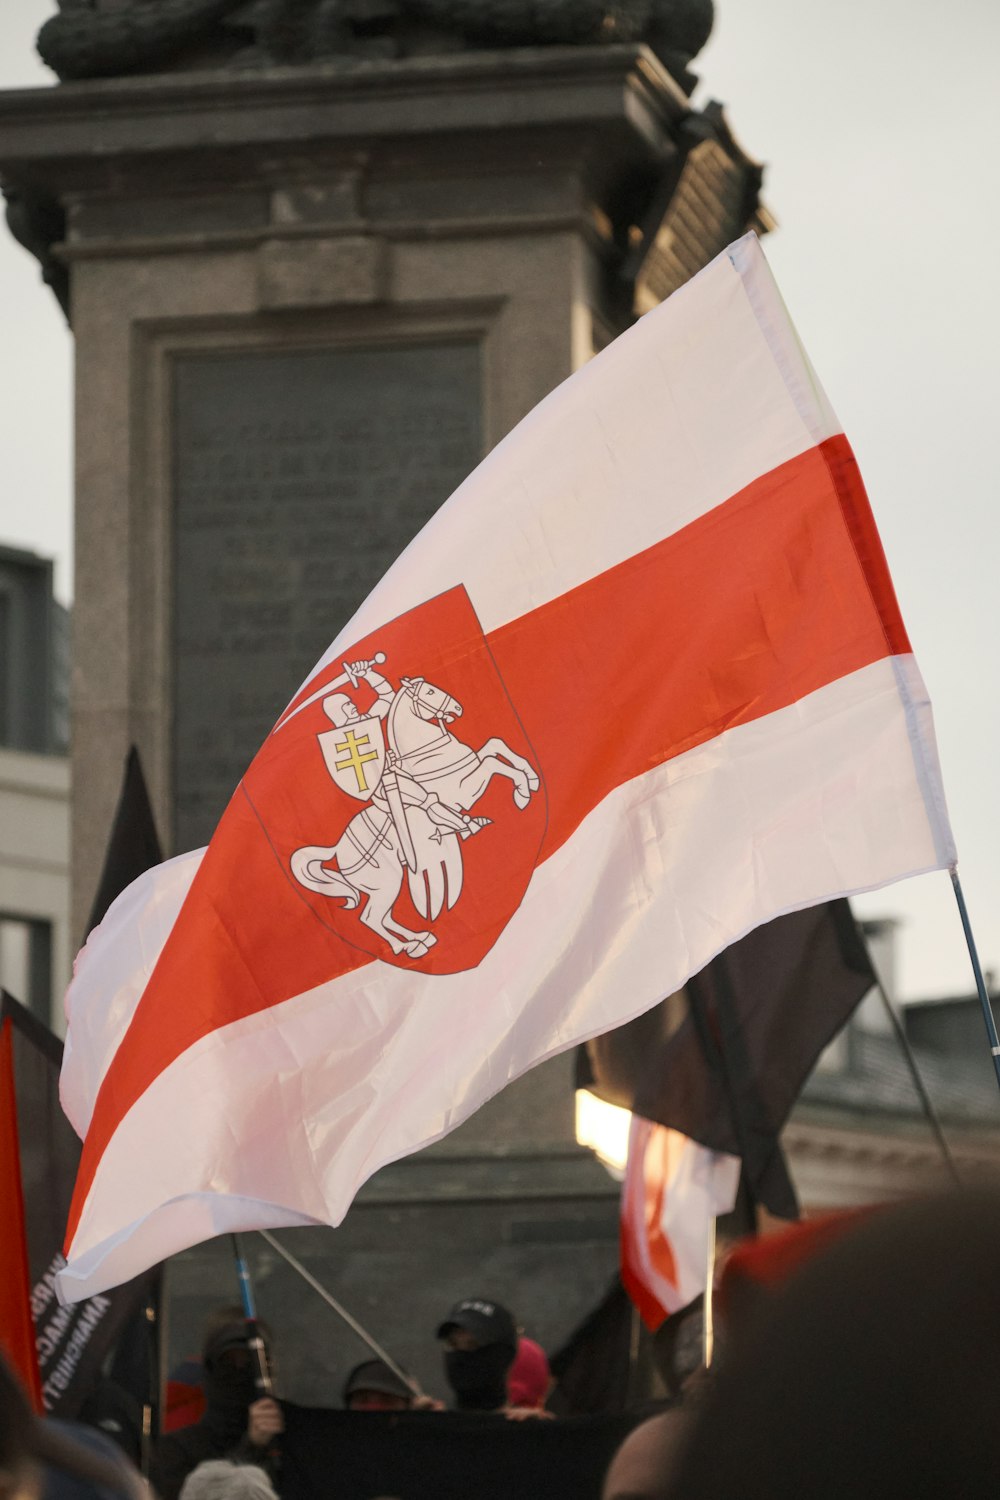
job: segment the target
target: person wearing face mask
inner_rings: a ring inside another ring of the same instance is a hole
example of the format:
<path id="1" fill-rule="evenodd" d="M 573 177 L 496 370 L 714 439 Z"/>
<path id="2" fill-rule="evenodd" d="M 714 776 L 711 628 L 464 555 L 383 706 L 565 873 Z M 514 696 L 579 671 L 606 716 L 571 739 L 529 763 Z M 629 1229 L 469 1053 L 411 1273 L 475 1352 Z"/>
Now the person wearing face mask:
<path id="1" fill-rule="evenodd" d="M 280 1404 L 271 1397 L 259 1394 L 257 1358 L 250 1346 L 247 1325 L 239 1308 L 222 1309 L 208 1324 L 202 1356 L 205 1409 L 200 1421 L 163 1436 L 157 1446 L 154 1481 L 161 1500 L 177 1500 L 184 1480 L 201 1462 L 213 1459 L 228 1459 L 261 1467 L 274 1482 L 277 1476 L 277 1441 L 285 1426 Z M 270 1359 L 270 1334 L 260 1321 L 256 1325 Z"/>
<path id="2" fill-rule="evenodd" d="M 514 1318 L 508 1310 L 490 1298 L 466 1298 L 456 1304 L 438 1328 L 437 1337 L 444 1345 L 445 1374 L 455 1396 L 455 1406 L 457 1410 L 505 1413 L 508 1405 L 507 1376 L 517 1354 L 518 1332 Z"/>

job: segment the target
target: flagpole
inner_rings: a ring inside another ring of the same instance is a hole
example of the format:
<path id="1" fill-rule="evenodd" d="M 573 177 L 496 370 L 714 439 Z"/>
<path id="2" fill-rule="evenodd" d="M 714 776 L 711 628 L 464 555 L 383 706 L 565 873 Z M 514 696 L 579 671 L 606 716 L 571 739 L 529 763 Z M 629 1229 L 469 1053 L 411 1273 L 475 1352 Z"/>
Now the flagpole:
<path id="1" fill-rule="evenodd" d="M 171 1262 L 169 1257 L 160 1263 L 159 1286 L 157 1301 L 156 1350 L 156 1368 L 154 1374 L 154 1399 L 155 1403 L 153 1437 L 154 1452 L 165 1427 L 167 1404 L 166 1399 L 169 1369 L 169 1342 L 171 1311 L 171 1285 L 172 1279 Z"/>
<path id="2" fill-rule="evenodd" d="M 257 1366 L 256 1386 L 259 1394 L 269 1396 L 274 1393 L 267 1358 L 267 1354 L 259 1331 L 253 1294 L 248 1265 L 243 1255 L 238 1234 L 233 1233 L 231 1237 L 243 1309 L 249 1336 L 249 1346 L 256 1358 Z"/>
<path id="3" fill-rule="evenodd" d="M 947 1141 L 938 1115 L 928 1093 L 898 1012 L 876 972 L 876 988 L 893 1029 L 894 1034 L 902 1052 L 926 1118 L 937 1141 L 944 1161 L 955 1186 L 962 1186 L 961 1176 Z"/>
<path id="4" fill-rule="evenodd" d="M 703 1301 L 703 1362 L 706 1369 L 711 1367 L 714 1350 L 714 1284 L 717 1241 L 717 1221 L 714 1215 L 709 1220 L 707 1243 L 706 1283 Z"/>
<path id="5" fill-rule="evenodd" d="M 391 1356 L 337 1300 L 322 1285 L 269 1231 L 263 1229 L 258 1231 L 263 1239 L 277 1252 L 341 1319 L 372 1351 L 399 1378 L 418 1396 L 424 1395 L 422 1389 L 412 1376 L 408 1375 Z"/>
<path id="6" fill-rule="evenodd" d="M 972 966 L 991 1050 L 993 1065 L 1000 1089 L 1000 1043 L 987 989 L 985 983 L 963 893 L 956 866 L 951 865 L 949 872 L 959 911 Z"/>
<path id="7" fill-rule="evenodd" d="M 153 1446 L 160 1434 L 160 1407 L 159 1384 L 160 1362 L 160 1321 L 158 1304 L 162 1294 L 162 1273 L 156 1279 L 156 1291 L 150 1286 L 145 1301 L 147 1378 L 149 1387 L 143 1404 L 140 1455 L 140 1470 L 145 1480 L 150 1478 Z"/>

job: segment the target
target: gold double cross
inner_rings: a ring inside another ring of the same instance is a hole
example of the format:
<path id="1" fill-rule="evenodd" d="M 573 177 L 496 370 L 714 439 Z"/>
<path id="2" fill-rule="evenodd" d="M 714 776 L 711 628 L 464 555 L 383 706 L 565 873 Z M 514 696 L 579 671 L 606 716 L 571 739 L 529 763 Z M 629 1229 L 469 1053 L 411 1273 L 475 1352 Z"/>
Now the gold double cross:
<path id="1" fill-rule="evenodd" d="M 334 748 L 338 754 L 343 753 L 345 758 L 335 763 L 337 771 L 345 771 L 353 769 L 357 779 L 357 791 L 362 792 L 370 791 L 364 770 L 365 763 L 380 760 L 376 749 L 364 749 L 371 744 L 368 734 L 359 735 L 354 729 L 347 729 L 344 740 L 336 743 Z"/>

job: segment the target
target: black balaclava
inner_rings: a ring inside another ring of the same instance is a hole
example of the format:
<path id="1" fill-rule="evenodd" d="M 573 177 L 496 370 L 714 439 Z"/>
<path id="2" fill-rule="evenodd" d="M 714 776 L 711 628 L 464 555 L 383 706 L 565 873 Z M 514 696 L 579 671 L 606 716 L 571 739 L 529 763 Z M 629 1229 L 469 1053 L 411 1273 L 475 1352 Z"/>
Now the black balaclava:
<path id="1" fill-rule="evenodd" d="M 507 1404 L 507 1374 L 515 1356 L 515 1350 L 507 1344 L 493 1343 L 473 1349 L 446 1349 L 444 1355 L 446 1377 L 455 1394 L 457 1410 L 496 1411 Z"/>
<path id="2" fill-rule="evenodd" d="M 248 1346 L 245 1329 L 225 1327 L 206 1346 L 204 1357 L 204 1385 L 206 1409 L 201 1423 L 220 1441 L 235 1445 L 246 1429 L 248 1407 L 258 1396 L 255 1358 Z"/>

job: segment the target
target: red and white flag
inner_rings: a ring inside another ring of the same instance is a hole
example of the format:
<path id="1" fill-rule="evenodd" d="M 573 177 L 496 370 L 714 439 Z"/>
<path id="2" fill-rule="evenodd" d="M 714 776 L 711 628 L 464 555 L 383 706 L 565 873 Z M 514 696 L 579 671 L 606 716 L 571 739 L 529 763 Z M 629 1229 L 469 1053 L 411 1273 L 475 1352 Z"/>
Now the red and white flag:
<path id="1" fill-rule="evenodd" d="M 705 1291 L 708 1275 L 710 1237 L 714 1218 L 732 1211 L 738 1191 L 741 1163 L 738 1157 L 706 1148 L 677 1131 L 635 1115 L 631 1117 L 628 1153 L 620 1213 L 620 1262 L 622 1283 L 647 1327 L 654 1332 L 667 1317 L 680 1310 Z"/>
<path id="2" fill-rule="evenodd" d="M 85 1141 L 61 1287 L 69 1299 L 102 1289 L 186 1246 L 230 1229 L 340 1221 L 358 1187 L 379 1167 L 441 1137 L 532 1064 L 639 1014 L 747 931 L 776 915 L 954 861 L 925 690 L 912 656 L 855 461 L 797 339 L 755 237 L 747 236 L 550 395 L 487 458 L 408 547 L 320 661 L 251 764 L 207 850 L 168 861 L 124 892 L 84 948 L 69 995 L 63 1105 Z"/>

